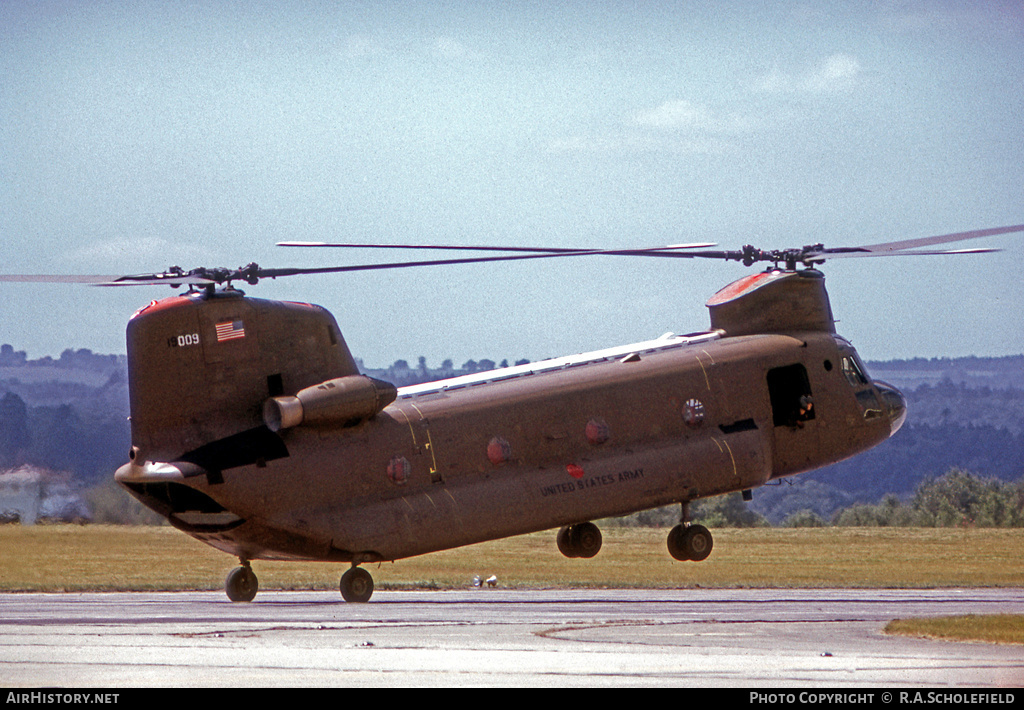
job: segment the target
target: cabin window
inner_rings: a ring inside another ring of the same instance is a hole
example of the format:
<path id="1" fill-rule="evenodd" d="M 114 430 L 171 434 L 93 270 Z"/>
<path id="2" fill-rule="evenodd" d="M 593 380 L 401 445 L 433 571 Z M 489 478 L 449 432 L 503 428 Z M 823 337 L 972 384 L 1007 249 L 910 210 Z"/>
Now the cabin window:
<path id="1" fill-rule="evenodd" d="M 683 418 L 685 423 L 692 428 L 699 428 L 705 419 L 705 408 L 702 402 L 695 398 L 691 398 L 685 403 L 683 411 Z"/>
<path id="2" fill-rule="evenodd" d="M 783 426 L 800 427 L 804 422 L 815 419 L 813 399 L 806 368 L 798 363 L 793 365 L 771 369 L 767 374 L 767 381 L 773 413 L 773 422 L 775 426 Z"/>

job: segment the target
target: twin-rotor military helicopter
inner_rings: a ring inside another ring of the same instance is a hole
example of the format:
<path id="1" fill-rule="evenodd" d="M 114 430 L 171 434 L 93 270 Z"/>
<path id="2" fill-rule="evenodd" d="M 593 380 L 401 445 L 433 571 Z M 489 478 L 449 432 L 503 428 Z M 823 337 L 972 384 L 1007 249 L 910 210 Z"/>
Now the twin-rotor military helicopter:
<path id="1" fill-rule="evenodd" d="M 559 527 L 555 544 L 568 557 L 593 558 L 603 543 L 594 520 L 680 503 L 680 523 L 668 533 L 667 550 L 676 560 L 703 561 L 712 550 L 712 533 L 689 519 L 690 502 L 739 490 L 748 499 L 753 488 L 853 456 L 891 437 L 906 419 L 906 401 L 897 388 L 871 379 L 852 345 L 837 333 L 819 264 L 836 258 L 984 252 L 992 249 L 937 250 L 936 245 L 1024 231 L 1020 225 L 858 247 L 720 251 L 708 243 L 625 250 L 282 243 L 287 246 L 457 249 L 502 252 L 489 256 L 321 268 L 170 269 L 162 273 L 117 277 L 6 275 L 1 280 L 188 287 L 186 292 L 141 307 L 127 323 L 131 421 L 130 460 L 115 472 L 116 481 L 178 529 L 241 560 L 224 585 L 231 601 L 252 601 L 259 588 L 252 560 L 319 560 L 350 564 L 339 585 L 344 600 L 365 603 L 373 592 L 373 579 L 362 565 Z M 250 298 L 232 284 L 302 274 L 596 255 L 722 259 L 770 266 L 724 287 L 707 302 L 711 324 L 708 330 L 398 389 L 360 373 L 332 314 L 317 305 Z"/>

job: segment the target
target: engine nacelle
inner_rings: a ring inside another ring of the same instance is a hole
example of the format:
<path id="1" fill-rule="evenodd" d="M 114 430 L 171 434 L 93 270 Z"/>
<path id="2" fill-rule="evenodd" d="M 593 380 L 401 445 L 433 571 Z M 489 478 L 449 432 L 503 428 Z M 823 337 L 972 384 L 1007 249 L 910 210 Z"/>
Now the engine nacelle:
<path id="1" fill-rule="evenodd" d="M 263 413 L 264 422 L 273 432 L 301 425 L 314 426 L 352 426 L 372 417 L 397 398 L 397 389 L 393 384 L 362 375 L 351 375 L 333 379 L 299 391 L 295 396 L 276 396 L 265 401 Z"/>

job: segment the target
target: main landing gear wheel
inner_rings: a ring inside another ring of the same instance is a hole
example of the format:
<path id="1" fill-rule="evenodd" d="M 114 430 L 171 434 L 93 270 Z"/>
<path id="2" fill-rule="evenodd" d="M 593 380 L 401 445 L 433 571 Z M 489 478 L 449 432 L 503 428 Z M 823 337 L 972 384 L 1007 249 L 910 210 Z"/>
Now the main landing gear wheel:
<path id="1" fill-rule="evenodd" d="M 258 588 L 258 580 L 248 563 L 243 563 L 243 565 L 232 570 L 227 577 L 225 587 L 228 598 L 233 602 L 251 602 L 257 594 Z"/>
<path id="2" fill-rule="evenodd" d="M 713 545 L 713 539 L 709 530 L 701 525 L 685 525 L 681 524 L 673 527 L 668 536 L 667 545 L 671 556 L 677 560 L 684 561 L 702 561 L 710 555 Z"/>
<path id="3" fill-rule="evenodd" d="M 568 558 L 592 558 L 598 553 L 602 545 L 602 536 L 598 527 L 592 523 L 588 522 L 560 528 L 556 540 L 559 551 Z"/>
<path id="4" fill-rule="evenodd" d="M 359 567 L 352 567 L 342 575 L 340 582 L 340 590 L 345 602 L 362 603 L 369 601 L 374 589 L 374 583 L 370 574 L 365 570 Z"/>

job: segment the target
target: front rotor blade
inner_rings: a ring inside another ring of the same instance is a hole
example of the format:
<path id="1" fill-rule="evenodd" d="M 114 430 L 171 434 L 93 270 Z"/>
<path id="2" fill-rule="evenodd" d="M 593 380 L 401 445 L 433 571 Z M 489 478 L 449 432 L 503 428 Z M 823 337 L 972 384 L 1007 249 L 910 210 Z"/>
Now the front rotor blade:
<path id="1" fill-rule="evenodd" d="M 913 249 L 941 244 L 1024 231 L 1024 225 L 1015 225 L 1006 227 L 977 230 L 917 239 L 904 240 L 857 247 L 851 250 L 856 251 L 880 252 L 884 253 L 895 252 L 907 249 Z"/>
<path id="2" fill-rule="evenodd" d="M 806 264 L 815 264 L 838 258 L 859 258 L 932 255 L 952 255 L 971 254 L 994 253 L 1003 251 L 1002 249 L 992 248 L 966 248 L 964 249 L 938 250 L 908 250 L 886 251 L 868 251 L 864 252 L 854 251 L 814 253 L 808 254 L 802 261 Z"/>

